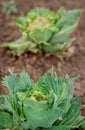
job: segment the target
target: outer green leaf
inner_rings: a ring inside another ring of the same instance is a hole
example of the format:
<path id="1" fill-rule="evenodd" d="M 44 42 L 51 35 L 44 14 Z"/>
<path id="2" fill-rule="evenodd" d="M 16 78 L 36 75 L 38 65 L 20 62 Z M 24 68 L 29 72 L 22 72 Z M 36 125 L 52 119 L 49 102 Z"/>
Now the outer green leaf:
<path id="1" fill-rule="evenodd" d="M 63 125 L 70 127 L 71 129 L 74 128 L 78 128 L 81 124 L 83 120 L 82 116 L 81 118 L 80 115 L 81 103 L 79 98 L 74 98 L 71 103 L 71 106 L 68 111 L 63 118 L 63 119 L 60 124 Z"/>
<path id="2" fill-rule="evenodd" d="M 62 16 L 61 20 L 57 23 L 56 24 L 56 25 L 59 29 L 60 31 L 56 34 L 54 36 L 51 41 L 51 43 L 56 43 L 56 44 L 60 42 L 61 43 L 63 44 L 63 41 L 64 43 L 67 38 L 69 34 L 70 35 L 73 31 L 74 33 L 74 31 L 78 24 L 79 17 L 81 14 L 81 10 L 74 10 L 72 11 L 67 11 L 64 16 Z"/>
<path id="3" fill-rule="evenodd" d="M 12 49 L 13 54 L 18 56 L 22 54 L 23 54 L 24 51 L 29 47 L 30 43 L 31 42 L 26 41 L 25 38 L 24 39 L 23 37 L 13 42 L 8 43 L 0 44 L 0 47 L 4 47 L 5 49 L 5 47 L 11 49 Z"/>
<path id="4" fill-rule="evenodd" d="M 11 74 L 10 76 L 6 77 L 5 78 L 4 82 L 3 83 L 7 88 L 8 86 L 9 91 L 12 92 L 16 91 L 17 87 L 16 89 L 16 85 L 18 81 L 18 79 L 15 74 Z"/>
<path id="5" fill-rule="evenodd" d="M 10 91 L 11 92 L 26 91 L 28 89 L 30 88 L 28 87 L 31 87 L 33 83 L 33 82 L 28 75 L 24 72 L 23 71 L 20 75 L 20 77 L 18 77 L 14 74 L 13 73 L 9 76 L 4 78 L 6 79 L 4 80 L 3 84 L 7 87 L 8 87 L 8 88 Z"/>
<path id="6" fill-rule="evenodd" d="M 28 26 L 28 21 L 27 23 L 25 16 L 24 18 L 20 17 L 21 18 L 15 19 L 16 24 L 22 29 L 26 29 Z"/>
<path id="7" fill-rule="evenodd" d="M 49 129 L 50 130 L 69 130 L 71 129 L 65 126 L 61 125 L 62 126 L 55 126 Z"/>
<path id="8" fill-rule="evenodd" d="M 13 124 L 13 121 L 12 116 L 5 112 L 0 111 L 0 129 L 5 128 L 12 128 Z"/>
<path id="9" fill-rule="evenodd" d="M 46 52 L 50 52 L 54 54 L 57 54 L 60 50 L 61 52 L 63 48 L 65 48 L 71 44 L 74 40 L 74 38 L 72 39 L 66 39 L 65 42 L 58 43 L 54 44 L 50 43 L 48 44 L 42 43 L 41 47 L 43 51 L 44 50 Z"/>

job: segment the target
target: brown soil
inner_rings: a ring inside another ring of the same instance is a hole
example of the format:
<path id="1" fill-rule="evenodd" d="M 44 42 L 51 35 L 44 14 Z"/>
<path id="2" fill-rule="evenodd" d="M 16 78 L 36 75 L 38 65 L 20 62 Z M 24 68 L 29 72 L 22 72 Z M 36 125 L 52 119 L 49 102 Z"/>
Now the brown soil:
<path id="1" fill-rule="evenodd" d="M 26 70 L 33 79 L 36 80 L 42 75 L 46 72 L 53 66 L 58 75 L 62 75 L 69 74 L 70 76 L 74 76 L 80 74 L 80 77 L 75 84 L 75 95 L 81 97 L 83 102 L 82 112 L 84 116 L 85 114 L 85 42 L 84 44 L 85 40 L 85 12 L 84 12 L 79 23 L 79 25 L 74 35 L 76 38 L 75 43 L 74 41 L 73 46 L 75 49 L 74 54 L 70 57 L 63 59 L 63 61 L 61 61 L 54 56 L 53 56 L 46 54 L 39 54 L 35 55 L 31 53 L 26 53 L 23 55 L 19 57 L 14 57 L 8 49 L 1 49 L 0 47 L 0 68 L 2 72 L 2 75 L 0 72 L 0 77 L 8 74 L 8 69 L 10 68 L 17 74 L 19 74 L 23 69 Z M 1 12 L 1 5 L 3 1 L 8 1 L 6 0 L 0 0 L 0 43 L 12 41 L 18 39 L 21 35 L 16 25 L 14 24 L 13 19 L 19 15 L 22 10 L 24 13 L 25 14 L 31 9 L 34 7 L 38 6 L 43 7 L 47 7 L 55 11 L 56 11 L 60 8 L 59 7 L 63 6 L 67 9 L 84 8 L 85 10 L 85 0 L 67 0 L 69 1 L 63 0 L 36 0 L 15 0 L 16 3 L 18 8 L 19 8 L 19 12 L 17 15 L 13 15 L 7 16 L 2 13 Z M 0 93 L 6 93 L 7 91 L 8 90 L 4 89 L 0 84 Z"/>

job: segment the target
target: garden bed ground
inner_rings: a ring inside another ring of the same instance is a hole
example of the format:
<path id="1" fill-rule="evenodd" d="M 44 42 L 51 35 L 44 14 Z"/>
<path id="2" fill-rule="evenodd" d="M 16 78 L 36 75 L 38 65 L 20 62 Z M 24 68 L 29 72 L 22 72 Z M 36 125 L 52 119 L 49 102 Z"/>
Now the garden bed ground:
<path id="1" fill-rule="evenodd" d="M 26 70 L 35 81 L 42 75 L 46 72 L 53 66 L 58 75 L 62 75 L 69 74 L 70 76 L 74 76 L 80 74 L 80 77 L 75 84 L 75 95 L 81 97 L 83 102 L 82 114 L 85 115 L 85 12 L 84 12 L 79 23 L 79 25 L 74 35 L 76 38 L 75 42 L 73 44 L 74 53 L 69 59 L 69 57 L 64 59 L 61 61 L 54 56 L 52 56 L 48 54 L 39 54 L 35 55 L 31 53 L 26 53 L 19 57 L 14 57 L 8 49 L 1 49 L 0 47 L 0 70 L 1 68 L 0 77 L 2 77 L 7 74 L 9 73 L 8 70 L 10 68 L 17 74 L 23 70 Z M 7 1 L 9 0 L 0 0 L 0 43 L 12 41 L 18 39 L 21 35 L 16 25 L 14 24 L 13 19 L 19 15 L 22 10 L 24 13 L 25 14 L 31 9 L 34 7 L 38 6 L 43 7 L 47 7 L 55 11 L 56 11 L 60 8 L 59 7 L 63 6 L 67 9 L 84 8 L 85 10 L 85 0 L 67 0 L 69 1 L 61 0 L 36 0 L 15 0 L 16 3 L 19 10 L 19 13 L 16 15 L 7 16 L 2 13 L 1 12 L 1 7 L 2 2 Z M 7 90 L 2 87 L 1 82 L 0 84 L 0 94 L 7 93 Z"/>

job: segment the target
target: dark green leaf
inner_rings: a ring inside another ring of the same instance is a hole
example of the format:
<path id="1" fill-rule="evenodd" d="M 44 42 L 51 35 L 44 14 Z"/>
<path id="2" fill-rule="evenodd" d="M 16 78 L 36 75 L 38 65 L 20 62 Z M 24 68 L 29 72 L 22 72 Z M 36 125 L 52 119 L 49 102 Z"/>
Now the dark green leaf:
<path id="1" fill-rule="evenodd" d="M 13 124 L 13 121 L 12 116 L 5 112 L 0 111 L 0 129 L 3 128 L 12 128 Z"/>

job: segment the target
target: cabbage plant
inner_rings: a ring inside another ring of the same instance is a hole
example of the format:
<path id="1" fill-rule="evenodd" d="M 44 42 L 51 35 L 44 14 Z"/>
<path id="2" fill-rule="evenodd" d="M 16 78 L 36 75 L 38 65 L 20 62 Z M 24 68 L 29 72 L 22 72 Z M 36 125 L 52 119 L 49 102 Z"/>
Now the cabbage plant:
<path id="1" fill-rule="evenodd" d="M 16 23 L 19 27 L 22 33 L 22 37 L 18 40 L 14 42 L 2 44 L 1 43 L 0 47 L 7 47 L 11 49 L 14 54 L 19 56 L 20 55 L 26 51 L 29 51 L 35 53 L 43 52 L 47 52 L 52 54 L 63 55 L 63 56 L 66 54 L 67 50 L 67 48 L 71 45 L 75 38 L 72 38 L 68 36 L 73 33 L 75 30 L 78 24 L 79 18 L 81 14 L 82 11 L 80 9 L 70 10 L 65 10 L 65 8 L 61 7 L 57 13 L 54 12 L 48 9 L 38 8 L 39 7 L 32 9 L 27 15 L 27 16 L 20 17 L 14 21 L 16 22 Z"/>
<path id="2" fill-rule="evenodd" d="M 21 72 L 20 76 L 16 76 L 15 74 L 11 73 L 11 75 L 5 77 L 3 83 L 3 85 L 7 87 L 9 91 L 9 95 L 4 95 L 0 96 L 0 130 L 72 130 L 76 128 L 80 128 L 81 130 L 85 130 L 85 117 L 81 116 L 81 111 L 80 113 L 81 107 L 81 102 L 80 98 L 76 97 L 73 97 L 73 94 L 74 90 L 73 85 L 77 77 L 71 78 L 67 75 L 64 77 L 56 77 L 54 71 L 50 70 L 48 73 L 41 77 L 39 79 L 37 82 L 34 82 L 26 72 Z"/>

